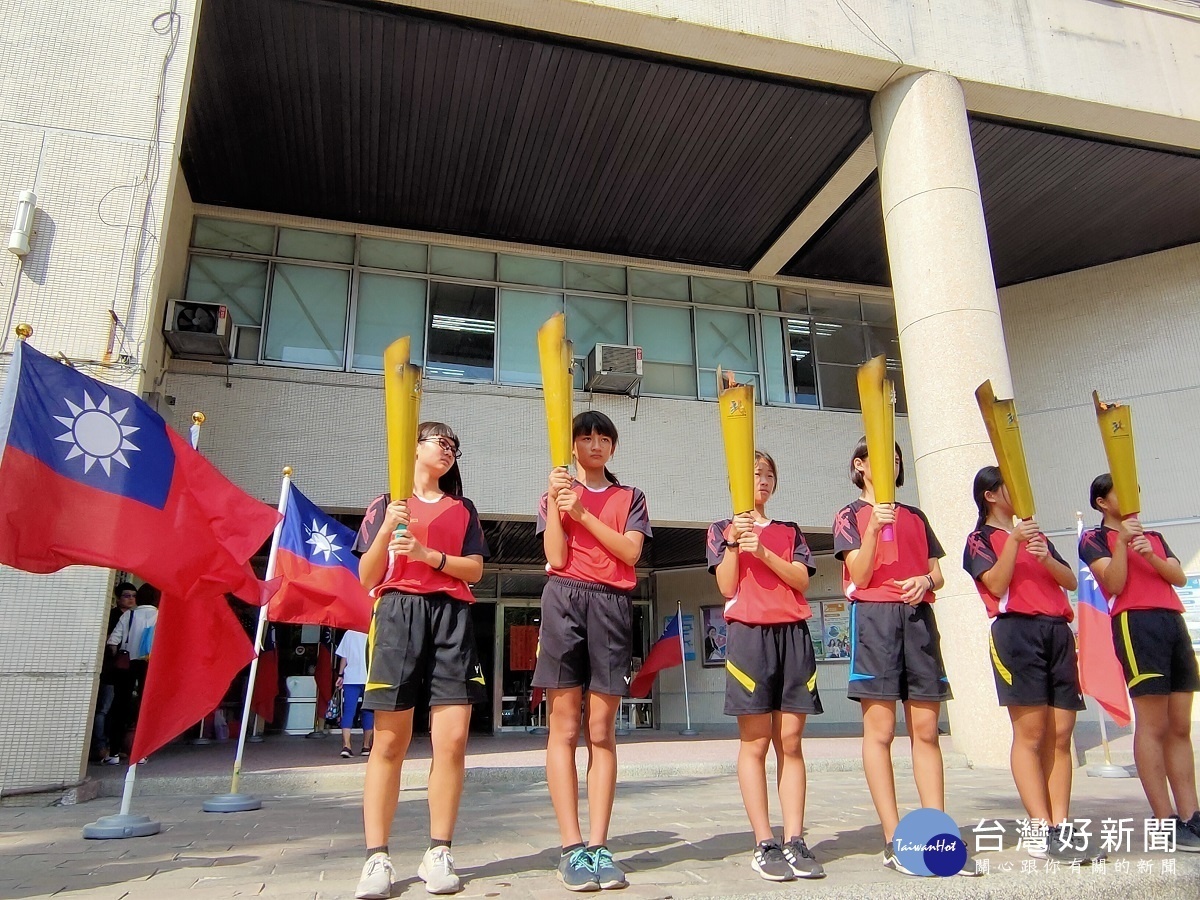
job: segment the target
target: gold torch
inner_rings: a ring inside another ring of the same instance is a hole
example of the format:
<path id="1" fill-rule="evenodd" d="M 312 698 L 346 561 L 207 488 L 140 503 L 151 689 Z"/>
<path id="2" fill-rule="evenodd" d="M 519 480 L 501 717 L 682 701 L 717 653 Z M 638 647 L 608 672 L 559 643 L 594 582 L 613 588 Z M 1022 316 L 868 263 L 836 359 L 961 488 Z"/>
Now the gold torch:
<path id="1" fill-rule="evenodd" d="M 573 382 L 571 369 L 573 361 L 572 344 L 566 338 L 564 313 L 555 313 L 538 329 L 537 339 L 548 432 L 550 454 L 552 467 L 566 469 L 572 461 L 572 416 Z"/>
<path id="2" fill-rule="evenodd" d="M 754 455 L 755 451 L 754 426 L 754 389 L 752 384 L 737 384 L 732 373 L 724 372 L 717 368 L 718 403 L 726 460 L 729 486 L 735 515 L 754 511 Z"/>
<path id="3" fill-rule="evenodd" d="M 407 500 L 412 494 L 422 391 L 422 373 L 420 367 L 410 362 L 410 336 L 405 336 L 389 344 L 384 353 L 385 414 L 387 434 L 389 485 L 392 501 Z M 402 523 L 395 531 L 396 537 L 404 532 L 405 527 Z"/>
<path id="4" fill-rule="evenodd" d="M 896 492 L 895 477 L 895 432 L 894 413 L 895 395 L 892 381 L 886 377 L 886 355 L 879 355 L 860 366 L 857 373 L 857 382 L 876 503 L 894 505 Z M 884 526 L 881 536 L 885 542 L 895 541 L 894 527 Z"/>
<path id="5" fill-rule="evenodd" d="M 1019 519 L 1026 520 L 1034 518 L 1035 508 L 1014 400 L 996 400 L 990 379 L 978 387 L 975 394 L 1004 483 L 1008 490 L 1014 513 Z"/>
<path id="6" fill-rule="evenodd" d="M 1097 392 L 1093 391 L 1093 398 L 1102 439 L 1122 519 L 1135 516 L 1140 512 L 1140 496 L 1137 476 L 1134 443 L 1131 418 L 1131 407 L 1115 402 L 1101 401 Z"/>

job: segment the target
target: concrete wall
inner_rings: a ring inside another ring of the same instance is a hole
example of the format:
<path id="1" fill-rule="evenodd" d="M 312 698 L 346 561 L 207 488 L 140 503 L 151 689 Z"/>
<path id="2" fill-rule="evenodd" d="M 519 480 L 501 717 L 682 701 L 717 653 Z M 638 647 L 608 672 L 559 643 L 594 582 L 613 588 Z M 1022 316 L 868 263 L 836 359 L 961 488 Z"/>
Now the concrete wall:
<path id="1" fill-rule="evenodd" d="M 755 0 L 543 0 L 535 5 L 520 0 L 393 0 L 399 3 L 656 52 L 877 91 L 896 74 L 924 69 L 944 71 L 962 80 L 973 111 L 1200 149 L 1200 94 L 1193 89 L 1200 76 L 1200 8 L 1171 0 L 935 0 L 901 3 L 890 0 Z"/>
<path id="2" fill-rule="evenodd" d="M 187 72 L 196 2 L 178 2 L 179 19 L 158 18 L 170 4 L 137 0 L 98 0 L 84 4 L 50 0 L 12 8 L 0 33 L 0 229 L 6 238 L 19 191 L 32 188 L 39 195 L 31 251 L 22 264 L 5 252 L 0 258 L 0 297 L 4 304 L 4 332 L 0 339 L 0 381 L 6 380 L 15 323 L 27 320 L 35 326 L 34 346 L 79 360 L 103 362 L 110 334 L 110 308 L 123 322 L 111 365 L 85 364 L 87 373 L 140 392 L 146 327 L 153 297 L 155 268 Z M 28 576 L 3 567 L 0 571 L 0 791 L 77 782 L 85 760 L 101 638 L 110 598 L 111 572 L 77 567 L 52 576 Z M 171 42 L 170 25 L 178 27 L 176 45 L 162 90 L 161 129 L 154 137 L 159 79 Z"/>

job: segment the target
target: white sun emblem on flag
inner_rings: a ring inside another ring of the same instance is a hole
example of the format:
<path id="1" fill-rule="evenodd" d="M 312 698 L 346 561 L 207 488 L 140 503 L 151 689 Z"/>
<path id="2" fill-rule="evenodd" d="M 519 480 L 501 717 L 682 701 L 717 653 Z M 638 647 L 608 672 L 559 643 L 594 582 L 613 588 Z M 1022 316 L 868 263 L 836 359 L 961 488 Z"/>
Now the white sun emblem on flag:
<path id="1" fill-rule="evenodd" d="M 304 528 L 309 535 L 306 543 L 314 548 L 310 555 L 314 558 L 323 553 L 327 564 L 331 557 L 341 559 L 337 552 L 344 548 L 337 544 L 338 535 L 329 533 L 329 524 L 319 524 L 315 519 L 311 528 Z"/>
<path id="2" fill-rule="evenodd" d="M 69 430 L 54 439 L 72 445 L 65 458 L 69 460 L 79 456 L 84 457 L 84 472 L 88 473 L 98 461 L 108 476 L 112 474 L 111 466 L 114 460 L 127 469 L 131 466 L 124 452 L 141 450 L 127 437 L 140 429 L 136 426 L 122 424 L 130 409 L 111 410 L 109 397 L 105 395 L 98 406 L 85 392 L 82 408 L 68 399 L 63 399 L 73 415 L 53 417 Z"/>

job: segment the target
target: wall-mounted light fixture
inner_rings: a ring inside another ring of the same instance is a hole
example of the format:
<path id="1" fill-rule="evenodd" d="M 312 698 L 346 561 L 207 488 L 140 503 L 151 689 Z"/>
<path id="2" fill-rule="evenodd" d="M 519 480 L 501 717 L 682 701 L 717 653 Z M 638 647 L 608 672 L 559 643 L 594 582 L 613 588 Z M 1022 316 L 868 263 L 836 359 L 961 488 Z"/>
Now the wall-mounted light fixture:
<path id="1" fill-rule="evenodd" d="M 8 250 L 18 257 L 28 254 L 30 250 L 30 239 L 32 234 L 34 215 L 37 202 L 37 196 L 33 191 L 27 190 L 20 193 L 13 227 L 8 244 Z"/>

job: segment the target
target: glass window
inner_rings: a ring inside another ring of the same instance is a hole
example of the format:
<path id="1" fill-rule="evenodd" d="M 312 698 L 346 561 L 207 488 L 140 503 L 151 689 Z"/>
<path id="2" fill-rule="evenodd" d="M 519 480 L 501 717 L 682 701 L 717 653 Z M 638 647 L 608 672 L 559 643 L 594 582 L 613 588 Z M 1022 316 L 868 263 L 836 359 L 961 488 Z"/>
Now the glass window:
<path id="1" fill-rule="evenodd" d="M 496 273 L 495 253 L 435 246 L 431 248 L 430 271 L 434 274 L 489 281 L 494 280 Z"/>
<path id="2" fill-rule="evenodd" d="M 817 387 L 810 321 L 806 319 L 786 319 L 786 348 L 792 381 L 791 402 L 802 405 L 814 406 L 818 405 Z"/>
<path id="3" fill-rule="evenodd" d="M 323 233 L 313 231 L 281 228 L 279 238 L 278 256 L 298 259 L 342 263 L 353 263 L 355 239 L 353 235 Z"/>
<path id="4" fill-rule="evenodd" d="M 767 380 L 767 396 L 770 402 L 814 406 L 818 404 L 809 320 L 763 316 L 764 362 Z"/>
<path id="5" fill-rule="evenodd" d="M 809 310 L 807 294 L 803 291 L 787 289 L 780 289 L 780 308 L 785 312 L 807 314 Z"/>
<path id="6" fill-rule="evenodd" d="M 788 358 L 787 349 L 785 345 L 785 319 L 773 316 L 763 316 L 761 320 L 763 339 L 763 357 L 765 376 L 765 396 L 768 403 L 783 404 L 790 402 L 788 381 L 785 368 Z"/>
<path id="7" fill-rule="evenodd" d="M 896 325 L 895 303 L 889 298 L 881 297 L 864 297 L 860 298 L 864 321 L 872 323 Z"/>
<path id="8" fill-rule="evenodd" d="M 686 302 L 689 298 L 688 276 L 684 275 L 665 273 L 643 270 L 629 269 L 629 291 L 632 296 L 682 301 Z"/>
<path id="9" fill-rule="evenodd" d="M 697 277 L 692 277 L 692 298 L 694 302 L 699 303 L 741 307 L 745 308 L 748 304 L 748 284 L 744 282 L 731 281 L 720 279 Z"/>
<path id="10" fill-rule="evenodd" d="M 207 257 L 193 254 L 190 261 L 185 295 L 188 300 L 221 304 L 227 307 L 234 324 L 242 326 L 261 326 L 266 292 L 268 263 L 263 261 Z"/>
<path id="11" fill-rule="evenodd" d="M 635 303 L 633 307 L 633 329 L 635 342 L 644 348 L 642 392 L 650 394 L 696 398 L 696 380 L 691 325 L 691 309 L 684 307 L 669 307 Z"/>
<path id="12" fill-rule="evenodd" d="M 715 371 L 718 367 L 733 372 L 740 383 L 758 382 L 758 365 L 752 316 L 733 312 L 720 312 L 696 308 L 695 313 L 696 345 L 698 354 L 700 395 L 704 397 L 716 397 Z"/>
<path id="13" fill-rule="evenodd" d="M 362 238 L 359 247 L 359 262 L 363 266 L 421 273 L 427 271 L 428 247 L 423 244 Z"/>
<path id="14" fill-rule="evenodd" d="M 499 342 L 499 376 L 501 381 L 531 384 L 540 384 L 541 378 L 536 333 L 543 323 L 554 314 L 563 310 L 563 295 L 509 290 L 500 290 Z"/>
<path id="15" fill-rule="evenodd" d="M 430 324 L 426 358 L 426 372 L 433 377 L 492 381 L 494 377 L 495 316 L 496 292 L 494 288 L 438 282 L 430 282 Z"/>
<path id="16" fill-rule="evenodd" d="M 384 350 L 393 341 L 405 335 L 411 336 L 411 360 L 420 365 L 424 358 L 426 298 L 426 280 L 368 273 L 361 273 L 359 277 L 352 363 L 353 368 L 374 371 L 382 371 Z"/>
<path id="17" fill-rule="evenodd" d="M 567 336 L 572 341 L 574 357 L 580 362 L 573 373 L 576 390 L 583 390 L 586 383 L 586 359 L 597 343 L 628 345 L 627 303 L 623 300 L 591 297 L 567 296 L 566 301 L 566 318 Z"/>
<path id="18" fill-rule="evenodd" d="M 246 362 L 258 362 L 262 328 L 252 327 L 235 326 L 232 353 L 233 359 Z"/>
<path id="19" fill-rule="evenodd" d="M 780 307 L 779 289 L 774 286 L 765 284 L 755 283 L 753 286 L 754 304 L 758 309 L 779 311 Z"/>
<path id="20" fill-rule="evenodd" d="M 820 383 L 821 404 L 823 408 L 846 410 L 860 410 L 860 403 L 857 386 L 857 366 L 828 365 L 818 364 Z"/>
<path id="21" fill-rule="evenodd" d="M 812 291 L 808 291 L 808 298 L 811 315 L 846 320 L 861 321 L 858 295 Z"/>
<path id="22" fill-rule="evenodd" d="M 345 358 L 345 335 L 348 305 L 349 271 L 279 263 L 274 270 L 264 355 L 265 359 L 309 365 L 343 367 Z"/>
<path id="23" fill-rule="evenodd" d="M 563 284 L 563 266 L 562 261 L 505 255 L 499 255 L 499 280 L 503 282 L 561 288 Z"/>
<path id="24" fill-rule="evenodd" d="M 195 221 L 193 246 L 243 253 L 272 254 L 275 248 L 275 227 L 270 225 L 262 225 L 198 217 Z"/>
<path id="25" fill-rule="evenodd" d="M 593 292 L 617 294 L 626 294 L 626 271 L 624 267 L 579 263 L 566 263 L 566 287 L 570 289 Z"/>
<path id="26" fill-rule="evenodd" d="M 815 348 L 819 362 L 859 365 L 867 359 L 863 325 L 859 324 L 814 320 Z"/>

